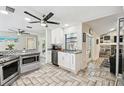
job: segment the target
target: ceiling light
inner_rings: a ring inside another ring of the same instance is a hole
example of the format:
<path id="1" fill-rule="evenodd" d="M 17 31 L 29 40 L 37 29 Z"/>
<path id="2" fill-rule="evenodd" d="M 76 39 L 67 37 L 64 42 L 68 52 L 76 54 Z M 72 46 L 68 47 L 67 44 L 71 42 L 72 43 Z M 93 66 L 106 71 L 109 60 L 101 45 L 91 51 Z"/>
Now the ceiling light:
<path id="1" fill-rule="evenodd" d="M 25 18 L 26 21 L 31 21 L 31 19 L 29 18 Z"/>
<path id="2" fill-rule="evenodd" d="M 124 27 L 122 27 L 122 30 L 124 30 Z"/>
<path id="3" fill-rule="evenodd" d="M 4 10 L 0 10 L 0 13 L 5 14 L 6 14 L 7 16 L 8 12 Z"/>
<path id="4" fill-rule="evenodd" d="M 41 23 L 41 27 L 42 26 L 46 27 L 47 25 L 45 23 Z"/>
<path id="5" fill-rule="evenodd" d="M 63 25 L 66 27 L 67 27 L 70 25 L 68 24 Z"/>
<path id="6" fill-rule="evenodd" d="M 111 28 L 110 31 L 115 31 L 117 29 L 115 28 Z"/>
<path id="7" fill-rule="evenodd" d="M 20 36 L 20 33 L 17 33 L 17 36 Z"/>

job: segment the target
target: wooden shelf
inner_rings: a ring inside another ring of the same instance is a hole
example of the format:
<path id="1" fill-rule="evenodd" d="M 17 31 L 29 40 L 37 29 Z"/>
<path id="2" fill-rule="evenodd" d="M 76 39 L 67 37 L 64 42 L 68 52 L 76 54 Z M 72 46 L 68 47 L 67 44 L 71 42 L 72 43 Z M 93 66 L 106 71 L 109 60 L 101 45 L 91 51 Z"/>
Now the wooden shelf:
<path id="1" fill-rule="evenodd" d="M 65 38 L 68 39 L 77 39 L 77 37 L 68 37 L 70 38 Z"/>

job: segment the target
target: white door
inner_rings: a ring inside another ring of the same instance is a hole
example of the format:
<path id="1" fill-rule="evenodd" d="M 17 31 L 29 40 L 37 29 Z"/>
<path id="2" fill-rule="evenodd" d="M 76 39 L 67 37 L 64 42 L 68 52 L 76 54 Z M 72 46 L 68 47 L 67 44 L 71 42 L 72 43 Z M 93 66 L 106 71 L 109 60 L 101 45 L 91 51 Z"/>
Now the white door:
<path id="1" fill-rule="evenodd" d="M 75 68 L 75 55 L 73 54 L 71 54 L 71 69 L 74 70 Z"/>
<path id="2" fill-rule="evenodd" d="M 67 53 L 65 53 L 64 56 L 64 61 L 66 68 L 70 69 L 71 67 L 71 54 Z"/>
<path id="3" fill-rule="evenodd" d="M 27 39 L 27 49 L 36 49 L 36 39 L 32 37 L 28 38 Z"/>
<path id="4" fill-rule="evenodd" d="M 88 62 L 92 60 L 92 53 L 93 51 L 92 50 L 93 46 L 92 42 L 93 43 L 92 39 L 93 39 L 91 36 L 87 35 L 87 56 Z"/>
<path id="5" fill-rule="evenodd" d="M 63 66 L 62 62 L 63 63 L 62 57 L 63 59 L 63 56 L 61 52 L 58 52 L 58 64 L 61 66 Z"/>

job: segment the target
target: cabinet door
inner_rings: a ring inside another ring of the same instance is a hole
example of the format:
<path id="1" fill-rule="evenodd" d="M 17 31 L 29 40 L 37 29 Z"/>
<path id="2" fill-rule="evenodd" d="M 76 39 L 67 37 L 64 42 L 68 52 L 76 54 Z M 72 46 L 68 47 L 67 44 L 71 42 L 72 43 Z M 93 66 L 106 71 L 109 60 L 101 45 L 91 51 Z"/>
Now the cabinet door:
<path id="1" fill-rule="evenodd" d="M 48 62 L 51 62 L 51 51 L 48 51 L 47 55 L 48 59 Z"/>
<path id="2" fill-rule="evenodd" d="M 71 55 L 69 53 L 65 53 L 64 56 L 64 63 L 66 68 L 70 69 L 71 61 Z"/>
<path id="3" fill-rule="evenodd" d="M 73 54 L 71 54 L 71 66 L 70 64 L 71 67 L 70 68 L 74 70 L 75 68 L 75 55 Z"/>
<path id="4" fill-rule="evenodd" d="M 59 66 L 61 66 L 65 67 L 65 62 L 64 53 L 62 52 L 58 52 L 58 62 Z"/>
<path id="5" fill-rule="evenodd" d="M 58 52 L 58 63 L 61 67 L 62 63 L 62 53 L 60 52 Z"/>

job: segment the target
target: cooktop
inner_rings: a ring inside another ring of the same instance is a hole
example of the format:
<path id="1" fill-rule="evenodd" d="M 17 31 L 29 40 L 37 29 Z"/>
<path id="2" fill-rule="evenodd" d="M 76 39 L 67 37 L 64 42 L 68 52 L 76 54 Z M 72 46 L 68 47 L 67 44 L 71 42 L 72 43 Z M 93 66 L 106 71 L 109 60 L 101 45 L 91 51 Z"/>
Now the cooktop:
<path id="1" fill-rule="evenodd" d="M 0 56 L 0 64 L 6 62 L 13 60 L 19 57 L 17 56 L 3 55 L 5 56 Z"/>

